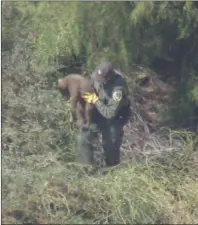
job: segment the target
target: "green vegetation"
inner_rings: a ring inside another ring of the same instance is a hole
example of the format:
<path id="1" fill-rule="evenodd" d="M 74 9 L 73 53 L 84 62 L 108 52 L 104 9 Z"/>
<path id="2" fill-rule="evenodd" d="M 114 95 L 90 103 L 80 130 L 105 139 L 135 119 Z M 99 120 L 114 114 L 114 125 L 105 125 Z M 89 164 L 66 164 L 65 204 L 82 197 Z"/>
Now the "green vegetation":
<path id="1" fill-rule="evenodd" d="M 2 146 L 2 215 L 3 223 L 56 223 L 194 223 L 198 223 L 198 136 L 194 133 L 198 120 L 198 53 L 198 3 L 193 1 L 179 2 L 19 2 L 3 1 L 2 6 Z M 134 121 L 127 128 L 122 149 L 122 163 L 119 168 L 101 176 L 91 173 L 92 169 L 75 163 L 75 132 L 70 123 L 70 112 L 69 103 L 65 102 L 56 88 L 57 78 L 71 72 L 85 72 L 89 75 L 98 63 L 105 58 L 114 61 L 118 68 L 124 71 L 131 86 L 131 96 L 135 117 Z M 160 126 L 171 127 L 168 133 L 159 128 L 159 124 L 150 121 L 142 111 L 144 107 L 146 112 L 156 116 L 160 121 Z M 143 85 L 144 77 L 154 80 L 147 82 L 149 86 Z M 155 98 L 169 96 L 166 102 Z M 154 115 L 153 105 L 161 109 Z M 161 85 L 157 90 L 154 82 Z M 146 99 L 145 103 L 140 101 L 140 97 Z M 137 70 L 137 65 L 145 69 Z M 151 68 L 155 73 L 145 68 Z"/>

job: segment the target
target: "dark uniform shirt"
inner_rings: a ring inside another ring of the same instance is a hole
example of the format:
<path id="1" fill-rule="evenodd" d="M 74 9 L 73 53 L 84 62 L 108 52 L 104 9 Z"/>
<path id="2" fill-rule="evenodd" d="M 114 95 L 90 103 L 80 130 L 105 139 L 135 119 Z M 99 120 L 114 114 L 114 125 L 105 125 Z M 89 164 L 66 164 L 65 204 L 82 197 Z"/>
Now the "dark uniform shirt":
<path id="1" fill-rule="evenodd" d="M 128 107 L 129 105 L 128 92 L 128 88 L 125 81 L 121 75 L 120 74 L 116 74 L 110 81 L 105 84 L 101 85 L 99 89 L 99 84 L 94 81 L 98 93 L 97 94 L 99 98 L 99 99 L 95 104 L 96 108 L 101 115 L 107 119 L 117 119 L 117 116 L 121 113 L 119 113 L 123 107 Z M 94 72 L 92 75 L 92 79 L 94 80 L 95 74 Z"/>

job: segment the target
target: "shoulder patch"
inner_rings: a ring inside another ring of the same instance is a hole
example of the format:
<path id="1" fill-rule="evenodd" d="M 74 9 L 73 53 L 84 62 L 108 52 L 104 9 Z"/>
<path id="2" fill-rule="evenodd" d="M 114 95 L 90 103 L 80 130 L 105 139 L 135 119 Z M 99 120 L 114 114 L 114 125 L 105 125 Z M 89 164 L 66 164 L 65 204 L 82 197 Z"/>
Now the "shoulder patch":
<path id="1" fill-rule="evenodd" d="M 120 102 L 122 98 L 123 94 L 121 90 L 117 90 L 115 91 L 114 91 L 112 96 L 113 98 L 116 102 Z"/>

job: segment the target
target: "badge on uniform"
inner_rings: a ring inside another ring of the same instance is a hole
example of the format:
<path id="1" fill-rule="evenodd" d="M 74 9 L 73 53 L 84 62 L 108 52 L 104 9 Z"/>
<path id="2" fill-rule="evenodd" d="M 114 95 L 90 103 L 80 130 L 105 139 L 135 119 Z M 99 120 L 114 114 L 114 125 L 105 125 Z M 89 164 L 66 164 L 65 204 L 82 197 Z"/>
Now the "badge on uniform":
<path id="1" fill-rule="evenodd" d="M 112 96 L 115 101 L 117 102 L 121 101 L 122 97 L 122 91 L 121 90 L 117 90 L 115 91 L 114 91 Z"/>

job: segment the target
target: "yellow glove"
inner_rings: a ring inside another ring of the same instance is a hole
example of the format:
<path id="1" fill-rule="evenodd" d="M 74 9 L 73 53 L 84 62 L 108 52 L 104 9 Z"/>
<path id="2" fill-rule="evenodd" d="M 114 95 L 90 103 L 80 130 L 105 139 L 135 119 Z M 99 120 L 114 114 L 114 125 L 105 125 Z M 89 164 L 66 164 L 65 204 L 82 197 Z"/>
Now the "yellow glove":
<path id="1" fill-rule="evenodd" d="M 95 93 L 91 93 L 85 92 L 82 96 L 83 99 L 88 103 L 95 104 L 98 100 L 99 99 L 97 95 Z"/>

